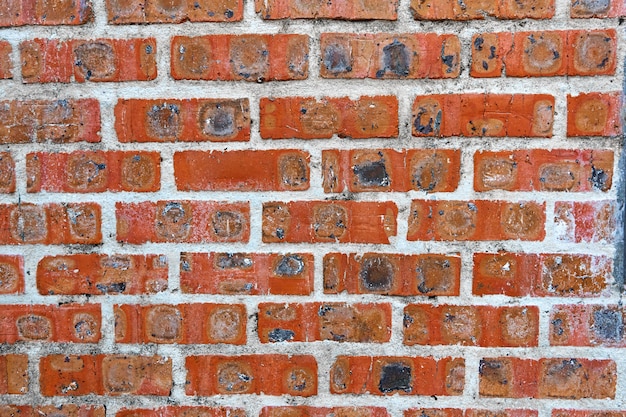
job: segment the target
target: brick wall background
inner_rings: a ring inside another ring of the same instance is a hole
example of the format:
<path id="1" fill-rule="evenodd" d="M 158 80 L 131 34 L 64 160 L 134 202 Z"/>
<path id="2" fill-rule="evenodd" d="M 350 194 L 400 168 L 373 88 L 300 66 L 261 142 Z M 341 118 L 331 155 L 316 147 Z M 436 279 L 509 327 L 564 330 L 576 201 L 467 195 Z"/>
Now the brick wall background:
<path id="1" fill-rule="evenodd" d="M 626 415 L 626 374 L 623 257 L 623 184 L 622 143 L 626 3 L 618 0 L 328 0 L 97 0 L 4 0 L 0 10 L 0 416 L 135 417 L 323 417 L 617 417 Z"/>

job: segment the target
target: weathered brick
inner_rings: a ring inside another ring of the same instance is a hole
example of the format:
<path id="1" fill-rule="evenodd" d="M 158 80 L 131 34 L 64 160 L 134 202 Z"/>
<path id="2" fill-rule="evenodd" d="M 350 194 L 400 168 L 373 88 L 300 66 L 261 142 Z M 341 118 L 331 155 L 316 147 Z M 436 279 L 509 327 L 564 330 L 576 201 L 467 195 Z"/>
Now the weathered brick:
<path id="1" fill-rule="evenodd" d="M 12 48 L 11 44 L 8 41 L 0 40 L 0 79 L 10 79 L 14 77 L 12 73 L 13 69 L 13 64 L 11 60 Z"/>
<path id="2" fill-rule="evenodd" d="M 464 391 L 465 369 L 464 359 L 446 357 L 448 358 L 435 359 L 431 357 L 357 356 L 338 356 L 330 369 L 330 391 L 334 394 L 358 394 L 387 395 L 398 394 L 402 395 L 455 396 L 461 395 Z"/>
<path id="3" fill-rule="evenodd" d="M 28 203 L 20 203 L 18 204 L 0 204 L 0 243 L 12 245 L 19 244 L 96 244 L 101 242 L 102 236 L 100 228 L 101 220 L 101 207 L 95 203 L 69 203 L 65 204 L 55 203 L 40 205 Z"/>
<path id="4" fill-rule="evenodd" d="M 61 417 L 105 417 L 105 407 L 101 405 L 87 405 L 63 404 L 58 406 L 52 405 L 42 405 L 38 406 L 28 405 L 0 405 L 0 416 L 7 417 L 52 417 L 56 416 Z"/>
<path id="5" fill-rule="evenodd" d="M 410 296 L 418 295 L 427 296 L 459 296 L 461 261 L 459 255 L 441 255 L 435 254 L 413 255 L 375 253 L 354 254 L 329 253 L 324 256 L 323 273 L 324 293 L 334 294 L 346 291 L 351 294 L 376 294 Z"/>
<path id="6" fill-rule="evenodd" d="M 620 347 L 626 346 L 625 330 L 626 313 L 623 306 L 615 305 L 559 305 L 553 306 L 550 315 L 550 328 L 549 337 L 551 345 L 562 346 L 597 346 Z"/>
<path id="7" fill-rule="evenodd" d="M 433 33 L 397 34 L 384 33 L 372 34 L 337 33 L 322 33 L 320 39 L 321 58 L 320 75 L 325 78 L 372 78 L 376 79 L 457 78 L 460 73 L 460 41 L 456 35 L 438 35 Z"/>
<path id="8" fill-rule="evenodd" d="M 436 306 L 428 304 L 409 304 L 404 310 L 404 343 L 408 345 L 461 345 L 495 347 L 529 347 L 538 345 L 539 309 L 535 306 L 505 307 L 440 305 Z"/>
<path id="9" fill-rule="evenodd" d="M 187 356 L 186 360 L 187 376 L 186 394 L 206 396 L 212 395 L 249 394 L 261 394 L 279 396 L 284 394 L 302 397 L 309 397 L 317 394 L 317 364 L 314 356 L 302 355 L 245 355 L 243 356 Z"/>
<path id="10" fill-rule="evenodd" d="M 346 188 L 351 192 L 384 191 L 393 191 L 406 192 L 412 190 L 428 192 L 451 192 L 457 189 L 460 177 L 461 150 L 435 149 L 414 149 L 398 151 L 390 149 L 356 149 L 354 150 L 322 150 L 322 163 L 323 185 L 325 192 L 342 192 Z"/>
<path id="11" fill-rule="evenodd" d="M 176 23 L 188 22 L 228 22 L 241 21 L 243 17 L 243 0 L 182 0 L 178 1 L 148 0 L 143 1 L 131 0 L 106 0 L 108 23 L 113 24 Z"/>
<path id="12" fill-rule="evenodd" d="M 620 113 L 622 106 L 622 95 L 619 93 L 589 93 L 576 96 L 568 95 L 567 98 L 567 136 L 571 137 L 584 136 L 618 136 L 622 134 L 622 126 Z"/>
<path id="13" fill-rule="evenodd" d="M 396 235 L 396 222 L 398 211 L 397 206 L 392 202 L 318 201 L 293 201 L 291 202 L 269 202 L 263 204 L 262 240 L 267 243 L 286 242 L 290 243 L 303 242 L 311 243 L 324 242 L 384 243 L 389 244 L 389 237 Z"/>
<path id="14" fill-rule="evenodd" d="M 58 192 L 83 193 L 132 191 L 137 192 L 151 192 L 160 190 L 160 156 L 159 152 L 109 151 L 79 151 L 70 153 L 56 153 L 40 152 L 28 154 L 26 158 L 27 192 Z"/>
<path id="15" fill-rule="evenodd" d="M 417 96 L 414 102 L 412 119 L 414 136 L 432 136 L 436 137 L 457 136 L 471 136 L 502 137 L 506 136 L 521 137 L 551 137 L 554 118 L 554 97 L 549 95 L 515 94 L 488 94 L 454 94 Z"/>
<path id="16" fill-rule="evenodd" d="M 313 255 L 304 253 L 277 254 L 217 253 L 194 253 L 182 252 L 181 256 L 180 269 L 180 285 L 183 292 L 190 293 L 261 295 L 273 294 L 294 295 L 310 295 L 313 290 L 314 274 Z"/>
<path id="17" fill-rule="evenodd" d="M 138 203 L 116 203 L 117 233 L 117 241 L 135 244 L 150 242 L 187 242 L 191 243 L 210 242 L 244 242 L 249 239 L 250 229 L 249 203 L 228 203 L 208 201 L 147 201 Z"/>
<path id="18" fill-rule="evenodd" d="M 393 96 L 378 96 L 374 97 L 361 97 L 355 101 L 347 97 L 337 98 L 326 97 L 320 100 L 309 97 L 262 98 L 260 102 L 260 132 L 262 137 L 266 139 L 317 139 L 330 138 L 334 135 L 356 139 L 371 138 L 392 138 L 398 136 L 398 99 Z"/>
<path id="19" fill-rule="evenodd" d="M 24 292 L 24 260 L 23 256 L 17 255 L 0 255 L 0 294 L 20 294 Z"/>
<path id="20" fill-rule="evenodd" d="M 18 341 L 31 342 L 39 342 L 43 341 L 56 342 L 96 343 L 100 340 L 101 316 L 100 305 L 92 304 L 64 304 L 60 306 L 54 305 L 32 305 L 6 305 L 2 306 L 3 314 L 0 318 L 0 343 L 7 343 L 12 344 Z"/>
<path id="21" fill-rule="evenodd" d="M 48 294 L 71 295 L 87 294 L 91 295 L 122 294 L 136 295 L 156 293 L 167 289 L 168 279 L 168 267 L 166 255 L 106 255 L 94 254 L 82 254 L 51 256 L 46 256 L 38 262 L 36 279 L 39 293 L 44 295 Z"/>
<path id="22" fill-rule="evenodd" d="M 570 18 L 610 18 L 626 16 L 626 5 L 623 1 L 617 0 L 571 0 Z"/>
<path id="23" fill-rule="evenodd" d="M 479 389 L 480 396 L 491 397 L 522 398 L 552 398 L 573 399 L 594 398 L 599 399 L 614 398 L 615 394 L 617 376 L 616 363 L 611 360 L 595 360 L 572 358 L 545 358 L 536 360 L 506 357 L 486 358 L 481 360 L 479 372 L 480 376 Z"/>
<path id="24" fill-rule="evenodd" d="M 172 360 L 159 356 L 140 356 L 108 355 L 100 354 L 98 355 L 55 355 L 45 356 L 41 358 L 39 367 L 40 373 L 41 394 L 45 396 L 81 396 L 91 394 L 113 396 L 125 394 L 142 395 L 168 396 L 172 387 Z"/>
<path id="25" fill-rule="evenodd" d="M 224 191 L 301 191 L 309 189 L 309 163 L 310 157 L 309 153 L 295 149 L 273 150 L 217 151 L 206 152 L 202 151 L 191 151 L 175 152 L 174 157 L 175 180 L 178 189 L 184 191 L 199 191 L 203 190 Z"/>
<path id="26" fill-rule="evenodd" d="M 64 143 L 81 142 L 100 142 L 100 109 L 99 102 L 94 99 L 68 99 L 66 100 L 17 100 L 0 102 L 0 144 L 7 144 L 39 142 Z"/>
<path id="27" fill-rule="evenodd" d="M 213 417 L 246 417 L 245 409 L 226 407 L 189 406 L 166 406 L 155 409 L 132 409 L 124 408 L 118 411 L 115 415 L 117 417 L 186 417 L 190 416 Z"/>
<path id="28" fill-rule="evenodd" d="M 135 99 L 119 100 L 115 108 L 115 127 L 119 142 L 209 142 L 249 141 L 250 136 L 249 99 L 188 99 L 184 100 L 166 99 L 151 100 Z"/>
<path id="29" fill-rule="evenodd" d="M 545 236 L 545 203 L 531 202 L 510 202 L 486 200 L 454 201 L 413 200 L 410 213 L 407 237 L 408 241 L 423 240 L 441 240 L 445 241 L 466 240 L 480 241 L 485 240 L 542 240 Z"/>
<path id="30" fill-rule="evenodd" d="M 488 417 L 537 417 L 539 413 L 535 410 L 523 409 L 477 409 L 473 408 L 469 409 L 445 408 L 428 409 L 418 408 L 412 408 L 404 411 L 404 417 Z"/>
<path id="31" fill-rule="evenodd" d="M 269 406 L 263 408 L 258 417 L 330 417 L 334 416 L 339 417 L 389 417 L 388 411 L 382 407 L 364 406 L 360 407 L 356 406 L 334 407 L 290 406 Z"/>
<path id="32" fill-rule="evenodd" d="M 391 331 L 391 304 L 362 304 L 328 303 L 316 302 L 312 303 L 295 303 L 291 304 L 277 303 L 259 303 L 257 330 L 261 343 L 290 341 L 297 342 L 309 342 L 323 340 L 342 342 L 384 343 L 390 341 Z"/>
<path id="33" fill-rule="evenodd" d="M 340 2 L 304 2 L 296 0 L 255 0 L 256 11 L 260 14 L 263 19 L 273 20 L 276 19 L 331 19 L 354 20 L 396 20 L 397 16 L 398 0 L 392 0 L 381 2 L 373 0 L 348 0 Z"/>
<path id="34" fill-rule="evenodd" d="M 419 20 L 458 20 L 462 21 L 466 20 L 483 19 L 490 17 L 498 19 L 549 19 L 553 17 L 555 12 L 555 4 L 554 0 L 534 0 L 521 2 L 513 0 L 485 0 L 462 2 L 458 2 L 454 0 L 411 0 L 411 9 L 414 19 Z"/>
<path id="35" fill-rule="evenodd" d="M 143 81 L 155 79 L 157 75 L 156 62 L 156 40 L 152 38 L 138 39 L 108 39 L 60 41 L 55 39 L 37 39 L 22 42 L 20 46 L 23 83 L 47 83 L 51 82 L 68 83 L 73 81 L 81 83 L 86 81 L 99 82 Z"/>
<path id="36" fill-rule="evenodd" d="M 614 241 L 617 228 L 616 207 L 616 202 L 612 200 L 607 201 L 568 202 L 564 201 L 559 201 L 555 203 L 554 225 L 555 224 L 554 234 L 559 240 L 567 242 L 610 243 Z"/>
<path id="37" fill-rule="evenodd" d="M 246 325 L 247 321 L 245 304 L 207 304 L 195 303 L 176 305 L 154 304 L 148 306 L 127 304 L 114 306 L 115 322 L 115 339 L 117 343 L 154 343 L 163 344 L 167 343 L 188 344 L 246 344 Z"/>
<path id="38" fill-rule="evenodd" d="M 0 27 L 14 27 L 28 25 L 81 25 L 93 20 L 93 12 L 90 1 L 79 1 L 57 0 L 52 1 L 40 0 L 8 0 L 3 3 L 3 11 L 0 11 Z"/>
<path id="39" fill-rule="evenodd" d="M 0 193 L 11 193 L 15 192 L 16 187 L 15 168 L 15 163 L 10 152 L 0 152 Z"/>
<path id="40" fill-rule="evenodd" d="M 554 150 L 533 149 L 532 150 L 498 151 L 479 151 L 474 154 L 474 190 L 479 191 L 487 191 L 497 189 L 512 191 L 596 191 L 609 191 L 612 183 L 614 152 L 609 150 L 566 150 L 562 149 Z"/>
<path id="41" fill-rule="evenodd" d="M 9 354 L 5 355 L 0 355 L 0 394 L 24 394 L 28 392 L 28 384 L 29 380 L 28 373 L 28 356 L 21 354 Z"/>
<path id="42" fill-rule="evenodd" d="M 515 297 L 524 296 L 549 297 L 596 297 L 605 293 L 612 279 L 612 261 L 610 257 L 575 254 L 546 254 L 502 253 L 495 254 L 477 253 L 474 256 L 474 268 L 473 291 L 474 295 L 502 294 Z"/>
<path id="43" fill-rule="evenodd" d="M 172 39 L 171 50 L 171 74 L 174 79 L 235 81 L 240 80 L 255 82 L 299 80 L 308 78 L 309 37 L 305 35 L 283 34 L 270 35 L 252 34 L 250 35 L 210 35 L 199 37 L 189 37 L 177 36 Z"/>

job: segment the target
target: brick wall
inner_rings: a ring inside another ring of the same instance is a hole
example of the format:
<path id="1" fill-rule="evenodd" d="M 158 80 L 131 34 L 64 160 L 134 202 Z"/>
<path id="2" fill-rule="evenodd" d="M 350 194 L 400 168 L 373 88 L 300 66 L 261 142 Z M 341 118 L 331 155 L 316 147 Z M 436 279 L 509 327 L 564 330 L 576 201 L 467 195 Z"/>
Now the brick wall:
<path id="1" fill-rule="evenodd" d="M 0 417 L 626 417 L 626 313 L 622 304 L 624 171 L 622 149 L 626 3 L 618 0 L 197 0 L 4 0 L 0 12 Z"/>

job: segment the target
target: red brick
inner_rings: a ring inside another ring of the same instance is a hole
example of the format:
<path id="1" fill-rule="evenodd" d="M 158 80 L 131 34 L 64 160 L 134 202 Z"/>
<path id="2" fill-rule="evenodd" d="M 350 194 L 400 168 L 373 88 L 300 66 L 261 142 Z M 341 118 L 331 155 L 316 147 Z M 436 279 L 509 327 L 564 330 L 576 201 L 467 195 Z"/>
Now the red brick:
<path id="1" fill-rule="evenodd" d="M 542 240 L 545 236 L 545 203 L 529 202 L 511 202 L 486 200 L 454 201 L 413 200 L 410 213 L 407 237 L 408 241 L 425 240 L 461 241 L 466 240 L 482 241 L 497 240 Z"/>
<path id="2" fill-rule="evenodd" d="M 339 33 L 322 33 L 320 39 L 321 58 L 320 75 L 325 78 L 338 78 L 411 79 L 426 78 L 433 79 L 458 77 L 460 73 L 460 54 L 461 46 L 457 35 L 438 35 L 434 33 L 396 34 L 385 33 L 369 34 Z"/>
<path id="3" fill-rule="evenodd" d="M 382 407 L 365 406 L 361 407 L 331 407 L 293 406 L 266 406 L 261 411 L 258 417 L 389 417 L 388 411 Z"/>
<path id="4" fill-rule="evenodd" d="M 309 189 L 309 163 L 310 157 L 309 153 L 295 149 L 287 150 L 270 150 L 218 151 L 191 151 L 175 152 L 174 157 L 175 182 L 178 190 L 187 191 L 199 191 L 203 190 L 220 191 L 300 191 Z"/>
<path id="5" fill-rule="evenodd" d="M 616 222 L 616 201 L 603 201 L 569 202 L 560 201 L 555 203 L 555 213 L 554 217 L 555 229 L 555 236 L 560 240 L 568 242 L 607 243 L 613 243 L 615 238 L 615 233 L 617 229 Z"/>
<path id="6" fill-rule="evenodd" d="M 50 405 L 42 405 L 38 406 L 26 405 L 0 405 L 0 416 L 7 417 L 88 417 L 105 417 L 105 407 L 101 405 L 87 405 L 63 404 L 58 406 Z"/>
<path id="7" fill-rule="evenodd" d="M 155 79 L 157 74 L 156 63 L 156 41 L 153 37 L 144 39 L 106 39 L 61 41 L 53 39 L 36 39 L 29 41 L 25 41 L 20 44 L 23 83 L 44 83 L 53 82 L 68 83 L 73 81 L 81 83 L 86 81 L 99 82 L 144 81 Z"/>
<path id="8" fill-rule="evenodd" d="M 159 356 L 141 356 L 107 355 L 99 355 L 53 355 L 42 357 L 39 366 L 40 376 L 41 394 L 45 396 L 81 396 L 91 394 L 112 396 L 124 394 L 143 395 L 168 396 L 172 387 L 172 360 Z"/>
<path id="9" fill-rule="evenodd" d="M 53 153 L 41 152 L 28 154 L 26 158 L 27 184 L 27 192 L 38 192 L 45 191 L 50 192 L 89 193 L 110 191 L 115 192 L 123 191 L 146 192 L 158 191 L 160 187 L 160 154 L 155 152 L 109 151 L 79 151 L 71 153 Z"/>
<path id="10" fill-rule="evenodd" d="M 397 206 L 392 202 L 320 201 L 295 201 L 290 202 L 269 202 L 263 204 L 262 240 L 267 243 L 285 242 L 294 243 L 301 242 L 314 243 L 318 242 L 389 243 L 389 236 L 396 236 L 396 222 L 398 211 Z"/>
<path id="11" fill-rule="evenodd" d="M 176 305 L 114 305 L 115 323 L 115 343 L 160 343 L 195 344 L 214 344 L 221 343 L 242 345 L 246 343 L 246 325 L 247 321 L 245 304 L 205 304 L 196 303 Z"/>
<path id="12" fill-rule="evenodd" d="M 535 0 L 522 2 L 513 0 L 483 0 L 467 2 L 458 2 L 455 0 L 411 0 L 411 9 L 414 19 L 419 20 L 458 20 L 462 21 L 466 20 L 483 19 L 490 17 L 498 19 L 549 19 L 553 17 L 555 12 L 555 4 L 554 0 Z"/>
<path id="13" fill-rule="evenodd" d="M 4 101 L 0 102 L 0 143 L 5 144 L 40 142 L 47 143 L 100 142 L 100 111 L 99 102 L 94 99 L 71 99 L 67 100 L 24 100 Z"/>
<path id="14" fill-rule="evenodd" d="M 256 34 L 247 35 L 208 35 L 200 37 L 187 37 L 179 36 L 173 37 L 171 47 L 171 74 L 174 79 L 235 81 L 240 80 L 255 82 L 299 80 L 308 78 L 308 69 L 309 37 L 305 35 L 283 34 L 272 35 Z"/>
<path id="15" fill-rule="evenodd" d="M 13 77 L 12 72 L 13 68 L 13 64 L 11 59 L 12 49 L 11 44 L 7 41 L 0 40 L 0 79 L 12 79 Z"/>
<path id="16" fill-rule="evenodd" d="M 614 152 L 609 150 L 566 150 L 562 149 L 552 150 L 536 149 L 532 150 L 498 151 L 479 151 L 474 154 L 474 191 L 487 191 L 497 189 L 512 191 L 561 191 L 576 192 L 601 190 L 606 192 L 611 188 L 613 172 Z"/>
<path id="17" fill-rule="evenodd" d="M 28 375 L 28 356 L 21 354 L 10 354 L 6 355 L 0 355 L 0 394 L 24 394 L 28 392 L 28 384 L 29 380 Z"/>
<path id="18" fill-rule="evenodd" d="M 550 329 L 549 336 L 551 345 L 562 346 L 593 346 L 626 347 L 626 340 L 624 336 L 626 313 L 623 306 L 615 305 L 559 305 L 553 306 L 550 315 Z"/>
<path id="19" fill-rule="evenodd" d="M 313 356 L 303 355 L 245 355 L 241 356 L 186 356 L 187 377 L 186 394 L 203 396 L 216 395 L 245 394 L 262 394 L 276 396 L 285 394 L 293 396 L 307 397 L 317 395 L 317 364 Z"/>
<path id="20" fill-rule="evenodd" d="M 17 255 L 0 255 L 0 294 L 20 294 L 24 292 L 24 257 Z"/>
<path id="21" fill-rule="evenodd" d="M 107 255 L 91 253 L 93 254 L 82 254 L 51 256 L 45 256 L 39 263 L 37 267 L 37 287 L 40 294 L 76 295 L 83 294 L 93 295 L 112 294 L 124 294 L 135 295 L 156 293 L 167 289 L 168 275 L 167 258 L 163 255 Z"/>
<path id="22" fill-rule="evenodd" d="M 188 99 L 184 100 L 166 99 L 149 100 L 135 99 L 127 100 L 119 100 L 115 108 L 115 124 L 118 140 L 122 142 L 203 142 L 208 141 L 215 142 L 248 141 L 250 137 L 250 128 L 249 99 Z"/>
<path id="23" fill-rule="evenodd" d="M 304 253 L 278 254 L 270 254 L 256 253 L 252 254 L 240 253 L 193 253 L 181 252 L 180 283 L 182 291 L 186 293 L 264 295 L 271 294 L 294 295 L 310 295 L 313 290 L 314 268 L 312 255 Z"/>
<path id="24" fill-rule="evenodd" d="M 462 345 L 492 347 L 529 347 L 538 345 L 539 310 L 536 306 L 505 307 L 440 305 L 436 306 L 428 304 L 409 304 L 404 310 L 404 344 L 409 345 Z"/>
<path id="25" fill-rule="evenodd" d="M 616 70 L 616 55 L 617 43 L 615 29 L 581 30 L 559 31 L 483 33 L 474 36 L 472 44 L 472 68 L 470 74 L 474 77 L 500 77 L 505 71 L 507 77 L 562 76 L 613 75 Z"/>
<path id="26" fill-rule="evenodd" d="M 26 203 L 0 205 L 0 231 L 0 244 L 29 244 L 33 243 L 50 244 L 96 244 L 101 242 L 102 238 L 100 223 L 101 223 L 101 210 L 99 205 L 95 203 L 53 203 L 42 205 Z"/>
<path id="27" fill-rule="evenodd" d="M 622 134 L 622 126 L 620 113 L 622 106 L 622 97 L 620 93 L 589 93 L 576 96 L 568 95 L 567 98 L 567 136 L 571 137 L 584 136 L 618 136 Z"/>
<path id="28" fill-rule="evenodd" d="M 470 409 L 440 408 L 432 409 L 412 408 L 404 411 L 404 417 L 486 417 L 537 417 L 539 413 L 535 410 L 521 409 Z"/>
<path id="29" fill-rule="evenodd" d="M 358 394 L 387 395 L 398 394 L 402 395 L 457 396 L 464 392 L 465 366 L 463 359 L 449 357 L 438 359 L 430 357 L 356 356 L 338 356 L 330 371 L 330 390 L 332 394 Z"/>
<path id="30" fill-rule="evenodd" d="M 626 416 L 626 411 L 616 410 L 583 410 L 561 409 L 552 409 L 552 417 L 622 417 Z"/>
<path id="31" fill-rule="evenodd" d="M 192 406 L 166 406 L 155 409 L 131 409 L 123 408 L 116 413 L 114 417 L 189 417 L 193 416 L 204 417 L 246 417 L 245 410 L 240 408 L 222 407 Z"/>
<path id="32" fill-rule="evenodd" d="M 90 1 L 78 1 L 56 0 L 52 1 L 42 0 L 9 0 L 2 5 L 5 6 L 4 13 L 0 13 L 0 27 L 14 27 L 28 25 L 81 25 L 93 20 L 93 13 Z"/>
<path id="33" fill-rule="evenodd" d="M 0 193 L 11 193 L 15 192 L 16 183 L 15 174 L 15 163 L 10 153 L 8 152 L 0 152 Z"/>
<path id="34" fill-rule="evenodd" d="M 392 138 L 398 136 L 398 99 L 393 96 L 385 96 L 367 97 L 363 96 L 356 100 L 345 97 L 339 98 L 326 97 L 320 100 L 309 97 L 262 98 L 260 102 L 260 132 L 262 137 L 266 139 L 317 139 L 330 138 L 334 135 L 356 139 L 371 138 Z"/>
<path id="35" fill-rule="evenodd" d="M 55 305 L 3 305 L 3 314 L 0 318 L 0 343 L 7 343 L 12 344 L 18 341 L 33 342 L 45 341 L 56 342 L 96 343 L 100 340 L 101 316 L 100 305 L 92 304 L 64 304 L 59 306 Z"/>
<path id="36" fill-rule="evenodd" d="M 479 392 L 481 396 L 490 397 L 525 398 L 550 398 L 573 399 L 593 398 L 597 399 L 614 398 L 615 394 L 617 376 L 616 365 L 612 360 L 595 360 L 568 358 L 544 358 L 539 360 L 504 357 L 482 359 L 480 363 L 480 375 Z"/>
<path id="37" fill-rule="evenodd" d="M 259 303 L 257 330 L 261 343 L 290 341 L 297 342 L 310 342 L 324 340 L 329 340 L 340 342 L 384 343 L 390 341 L 391 331 L 391 304 L 362 304 L 328 303 L 314 302 L 316 303 L 295 303 L 291 304 L 277 303 Z"/>
<path id="38" fill-rule="evenodd" d="M 116 203 L 117 233 L 117 241 L 135 244 L 150 242 L 186 242 L 190 243 L 213 242 L 248 242 L 250 231 L 250 216 L 248 203 L 228 203 L 209 201 L 147 201 L 138 203 Z"/>
<path id="39" fill-rule="evenodd" d="M 626 4 L 620 0 L 607 0 L 603 1 L 587 0 L 571 0 L 570 18 L 610 18 L 626 16 Z"/>
<path id="40" fill-rule="evenodd" d="M 435 150 L 425 149 L 414 149 L 398 151 L 390 149 L 357 149 L 353 150 L 322 150 L 322 163 L 323 185 L 325 192 L 342 192 L 346 187 L 351 192 L 384 191 L 392 191 L 405 192 L 412 190 L 428 192 L 451 192 L 457 189 L 460 177 L 460 162 L 461 154 L 460 150 L 439 149 Z"/>
<path id="41" fill-rule="evenodd" d="M 477 253 L 474 257 L 474 267 L 473 294 L 478 295 L 501 294 L 514 297 L 525 296 L 548 297 L 554 296 L 561 297 L 596 297 L 605 293 L 609 288 L 609 284 L 612 280 L 612 261 L 610 257 L 574 254 L 549 254 L 501 253 L 497 254 Z"/>
<path id="42" fill-rule="evenodd" d="M 255 0 L 256 12 L 260 14 L 263 19 L 273 20 L 278 19 L 331 19 L 354 20 L 397 20 L 397 15 L 398 1 L 396 0 L 381 2 L 370 0 L 349 0 L 338 2 L 304 2 L 296 0 Z"/>
<path id="43" fill-rule="evenodd" d="M 171 2 L 160 0 L 149 0 L 140 2 L 132 0 L 106 0 L 108 23 L 113 24 L 173 23 L 192 22 L 228 22 L 241 21 L 243 17 L 243 0 L 204 0 L 194 1 L 186 0 Z"/>
<path id="44" fill-rule="evenodd" d="M 350 294 L 376 294 L 410 296 L 418 295 L 427 296 L 459 296 L 461 261 L 459 255 L 441 255 L 435 254 L 413 255 L 373 253 L 355 254 L 327 253 L 324 258 L 323 271 L 324 293 L 335 294 L 346 291 Z"/>
<path id="45" fill-rule="evenodd" d="M 551 137 L 554 117 L 554 97 L 549 95 L 511 94 L 449 94 L 445 95 L 437 95 L 417 96 L 413 105 L 413 135 L 441 137 L 454 136 L 469 136 L 502 137 L 506 136 L 521 137 Z"/>

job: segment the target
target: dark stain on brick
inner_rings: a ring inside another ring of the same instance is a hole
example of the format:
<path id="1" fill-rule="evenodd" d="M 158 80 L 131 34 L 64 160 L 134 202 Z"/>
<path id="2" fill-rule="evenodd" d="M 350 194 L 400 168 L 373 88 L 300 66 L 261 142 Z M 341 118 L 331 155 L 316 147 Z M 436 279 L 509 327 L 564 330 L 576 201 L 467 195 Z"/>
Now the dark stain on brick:
<path id="1" fill-rule="evenodd" d="M 388 393 L 398 391 L 410 392 L 412 389 L 412 372 L 410 367 L 405 364 L 397 362 L 399 363 L 391 363 L 383 366 L 378 387 L 381 392 Z"/>
<path id="2" fill-rule="evenodd" d="M 604 191 L 608 190 L 608 186 L 607 182 L 609 181 L 609 176 L 603 169 L 597 168 L 592 165 L 592 174 L 590 180 L 593 186 L 598 189 Z"/>
<path id="3" fill-rule="evenodd" d="M 359 184 L 362 186 L 373 186 L 388 187 L 390 184 L 390 180 L 386 168 L 384 159 L 377 161 L 367 162 L 360 165 L 354 165 L 353 170 L 354 174 L 358 177 Z"/>
<path id="4" fill-rule="evenodd" d="M 325 48 L 324 53 L 323 62 L 327 70 L 332 73 L 338 74 L 352 71 L 350 54 L 343 45 L 331 44 Z"/>
<path id="5" fill-rule="evenodd" d="M 242 253 L 222 253 L 216 255 L 216 264 L 218 268 L 225 269 L 248 269 L 253 266 L 253 262 L 252 258 Z"/>
<path id="6" fill-rule="evenodd" d="M 120 283 L 100 284 L 96 284 L 96 288 L 104 294 L 113 293 L 122 293 L 125 291 L 126 287 L 126 283 L 124 282 L 118 282 Z"/>
<path id="7" fill-rule="evenodd" d="M 618 342 L 622 340 L 624 335 L 624 329 L 623 316 L 619 310 L 602 309 L 594 311 L 593 315 L 594 321 L 592 328 L 595 334 L 599 336 L 600 338 L 611 341 Z"/>
<path id="8" fill-rule="evenodd" d="M 369 290 L 380 291 L 390 290 L 394 280 L 394 268 L 391 262 L 383 256 L 379 257 L 374 257 L 366 259 L 362 264 L 359 276 L 364 287 Z"/>
<path id="9" fill-rule="evenodd" d="M 390 71 L 396 75 L 403 77 L 407 76 L 410 71 L 410 55 L 405 45 L 397 40 L 395 40 L 391 43 L 383 48 L 383 59 L 384 67 L 382 70 L 377 72 L 376 76 L 379 78 L 383 76 L 385 72 Z"/>
<path id="10" fill-rule="evenodd" d="M 302 273 L 304 269 L 304 261 L 302 257 L 296 254 L 282 256 L 280 260 L 277 264 L 274 270 L 274 274 L 281 276 L 294 276 L 298 275 Z"/>
<path id="11" fill-rule="evenodd" d="M 287 341 L 293 339 L 294 335 L 294 332 L 290 330 L 284 329 L 273 329 L 268 335 L 270 342 L 280 342 Z"/>

